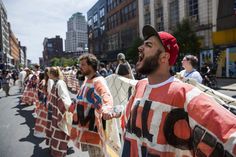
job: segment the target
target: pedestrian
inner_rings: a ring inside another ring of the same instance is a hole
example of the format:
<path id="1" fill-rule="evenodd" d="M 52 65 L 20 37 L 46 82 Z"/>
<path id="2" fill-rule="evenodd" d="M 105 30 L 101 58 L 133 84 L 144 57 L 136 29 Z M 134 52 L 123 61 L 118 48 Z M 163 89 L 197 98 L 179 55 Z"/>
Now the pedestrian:
<path id="1" fill-rule="evenodd" d="M 211 68 L 210 68 L 208 63 L 204 63 L 201 69 L 201 74 L 203 78 L 203 84 L 207 86 L 211 86 L 212 82 L 211 81 L 211 77 L 212 73 Z"/>
<path id="2" fill-rule="evenodd" d="M 100 75 L 102 75 L 104 77 L 108 76 L 108 71 L 106 69 L 105 63 L 101 62 L 99 65 L 99 71 Z"/>
<path id="3" fill-rule="evenodd" d="M 98 61 L 96 57 L 92 54 L 86 54 L 80 55 L 79 61 L 81 74 L 85 76 L 86 78 L 82 86 L 81 87 L 77 97 L 76 114 L 73 124 L 75 125 L 78 130 L 78 136 L 76 140 L 77 143 L 81 143 L 81 147 L 82 151 L 88 151 L 90 157 L 100 157 L 104 156 L 101 143 L 102 139 L 100 137 L 99 127 L 96 122 L 98 117 L 94 113 L 102 114 L 103 118 L 103 125 L 105 125 L 105 120 L 111 118 L 112 116 L 107 108 L 112 108 L 113 103 L 113 99 L 106 82 L 104 78 L 97 71 L 98 65 Z"/>
<path id="4" fill-rule="evenodd" d="M 26 75 L 26 71 L 27 69 L 20 68 L 21 71 L 20 72 L 18 78 L 19 76 L 19 80 L 20 92 L 21 94 L 24 90 L 24 82 Z"/>
<path id="5" fill-rule="evenodd" d="M 136 70 L 141 73 L 147 75 L 147 78 L 139 81 L 136 85 L 135 92 L 129 100 L 123 119 L 123 126 L 125 131 L 122 157 L 145 157 L 152 156 L 179 157 L 186 156 L 190 157 L 215 156 L 236 156 L 236 138 L 236 116 L 227 110 L 210 97 L 192 85 L 184 83 L 170 74 L 170 69 L 175 63 L 179 52 L 179 48 L 176 39 L 170 34 L 166 32 L 157 32 L 151 25 L 145 25 L 142 30 L 144 41 L 142 45 L 138 48 L 139 52 L 139 58 L 136 64 Z"/>
<path id="6" fill-rule="evenodd" d="M 37 115 L 35 122 L 34 136 L 42 138 L 42 137 L 46 137 L 47 118 L 46 100 L 46 82 L 45 78 L 47 78 L 46 74 L 43 72 L 42 71 L 39 75 L 38 93 L 38 101 L 36 103 L 36 107 L 35 111 Z"/>
<path id="7" fill-rule="evenodd" d="M 13 84 L 14 86 L 16 81 L 18 78 L 18 72 L 15 68 L 15 70 L 12 70 L 12 74 Z"/>
<path id="8" fill-rule="evenodd" d="M 38 65 L 35 65 L 34 70 L 35 71 L 27 70 L 27 72 L 25 80 L 26 87 L 23 93 L 23 95 L 21 99 L 21 103 L 24 104 L 31 105 L 36 104 L 36 103 L 38 100 L 38 95 L 37 88 L 39 80 L 39 75 L 40 71 L 38 69 Z M 36 117 L 36 113 L 34 111 L 33 116 Z"/>
<path id="9" fill-rule="evenodd" d="M 125 55 L 123 53 L 119 53 L 117 56 L 117 59 L 118 65 L 116 69 L 115 73 L 121 76 L 131 79 L 135 79 L 133 74 L 132 71 L 130 64 L 129 65 L 128 61 L 125 60 Z"/>
<path id="10" fill-rule="evenodd" d="M 199 83 L 202 83 L 202 79 L 201 75 L 196 69 L 198 62 L 198 60 L 196 56 L 192 55 L 187 55 L 183 58 L 182 63 L 182 67 L 185 69 L 181 71 L 180 74 L 182 78 L 191 78 L 195 80 Z"/>
<path id="11" fill-rule="evenodd" d="M 10 83 L 11 75 L 9 71 L 7 70 L 2 70 L 2 82 L 1 80 L 3 90 L 6 94 L 6 97 L 10 96 L 9 92 L 10 88 Z"/>
<path id="12" fill-rule="evenodd" d="M 65 116 L 69 109 L 72 102 L 71 103 L 71 98 L 70 98 L 66 83 L 63 81 L 63 77 L 59 67 L 51 67 L 50 70 L 50 77 L 54 82 L 54 84 L 51 91 L 51 96 L 49 102 L 52 108 L 51 123 L 51 137 L 49 145 L 50 149 L 51 149 L 50 152 L 53 157 L 62 157 L 66 156 L 67 152 L 67 145 L 69 141 L 70 137 L 69 138 L 69 133 L 66 131 L 61 127 L 59 126 L 62 126 L 66 117 L 67 116 Z"/>
<path id="13" fill-rule="evenodd" d="M 51 79 L 50 74 L 50 67 L 47 67 L 45 70 L 45 83 L 46 87 L 45 85 L 46 93 L 46 103 L 47 117 L 46 134 L 46 145 L 50 145 L 51 141 L 52 131 L 51 122 L 52 124 L 52 107 L 49 100 L 51 100 L 51 91 L 54 84 L 54 81 Z"/>

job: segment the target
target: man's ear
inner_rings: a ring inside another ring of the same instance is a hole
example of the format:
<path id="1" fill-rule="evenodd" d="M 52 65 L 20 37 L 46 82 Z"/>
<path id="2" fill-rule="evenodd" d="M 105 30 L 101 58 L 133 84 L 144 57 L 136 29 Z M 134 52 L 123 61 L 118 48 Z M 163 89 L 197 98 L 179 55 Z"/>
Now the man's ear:
<path id="1" fill-rule="evenodd" d="M 169 65 L 169 61 L 170 55 L 168 52 L 163 52 L 165 53 L 161 53 L 160 56 L 160 60 L 162 64 L 164 63 L 168 63 Z"/>

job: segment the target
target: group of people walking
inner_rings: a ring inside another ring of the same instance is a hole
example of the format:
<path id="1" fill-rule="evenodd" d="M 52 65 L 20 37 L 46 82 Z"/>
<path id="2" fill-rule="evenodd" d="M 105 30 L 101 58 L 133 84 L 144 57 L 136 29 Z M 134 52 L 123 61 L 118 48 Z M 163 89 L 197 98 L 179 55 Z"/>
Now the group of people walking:
<path id="1" fill-rule="evenodd" d="M 106 79 L 98 72 L 98 68 L 99 62 L 93 54 L 84 54 L 79 57 L 79 69 L 80 75 L 84 76 L 84 82 L 79 84 L 79 88 L 77 92 L 76 101 L 72 101 L 68 89 L 68 78 L 63 78 L 63 73 L 59 67 L 54 67 L 46 68 L 43 73 L 39 73 L 39 66 L 35 65 L 34 73 L 25 68 L 25 80 L 21 82 L 23 94 L 21 101 L 22 104 L 35 105 L 35 118 L 36 116 L 34 135 L 37 137 L 45 137 L 50 149 L 51 155 L 55 157 L 66 156 L 68 140 L 73 140 L 75 145 L 83 151 L 88 151 L 90 157 L 97 157 L 110 156 L 105 147 L 106 141 L 106 136 L 105 132 L 108 120 L 115 118 L 120 118 L 120 127 L 122 131 L 120 138 L 122 145 L 118 155 L 124 157 L 147 157 L 152 156 L 175 157 L 208 157 L 236 156 L 236 118 L 234 114 L 227 110 L 212 98 L 191 85 L 184 83 L 170 74 L 170 69 L 174 65 L 179 54 L 179 48 L 175 37 L 166 32 L 157 32 L 151 25 L 145 25 L 142 30 L 144 41 L 138 48 L 138 60 L 136 64 L 136 71 L 147 77 L 137 82 L 134 91 L 129 99 L 125 110 L 121 111 L 117 111 L 114 109 L 117 104 L 113 104 L 113 96 L 107 85 Z M 182 62 L 184 70 L 180 72 L 182 77 L 191 77 L 202 83 L 202 78 L 194 67 L 197 63 L 197 57 L 190 55 L 184 57 Z M 118 58 L 120 61 L 117 68 L 116 73 L 130 79 L 134 79 L 130 65 L 126 62 L 124 54 L 119 54 Z"/>

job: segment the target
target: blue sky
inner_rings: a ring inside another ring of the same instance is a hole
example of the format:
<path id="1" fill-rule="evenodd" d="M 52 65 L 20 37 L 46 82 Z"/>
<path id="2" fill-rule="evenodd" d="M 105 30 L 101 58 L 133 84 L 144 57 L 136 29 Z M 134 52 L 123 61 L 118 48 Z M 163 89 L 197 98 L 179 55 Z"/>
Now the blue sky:
<path id="1" fill-rule="evenodd" d="M 45 37 L 51 38 L 57 36 L 55 35 L 60 35 L 63 39 L 63 43 L 64 43 L 67 26 L 67 22 L 73 13 L 78 12 L 82 12 L 87 18 L 87 12 L 98 0 L 2 0 L 4 4 L 7 11 L 8 20 L 11 24 L 11 27 L 16 37 L 20 40 L 22 45 L 27 46 L 27 58 L 31 60 L 34 63 L 39 62 L 38 58 L 42 56 L 43 46 L 43 41 Z"/>

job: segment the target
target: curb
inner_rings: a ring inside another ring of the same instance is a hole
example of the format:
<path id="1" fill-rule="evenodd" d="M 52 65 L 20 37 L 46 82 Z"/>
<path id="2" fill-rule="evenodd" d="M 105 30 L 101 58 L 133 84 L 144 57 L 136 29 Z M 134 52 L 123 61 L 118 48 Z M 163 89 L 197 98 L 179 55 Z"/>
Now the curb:
<path id="1" fill-rule="evenodd" d="M 232 91 L 236 91 L 236 89 L 225 88 L 219 87 L 214 90 L 225 90 Z"/>

